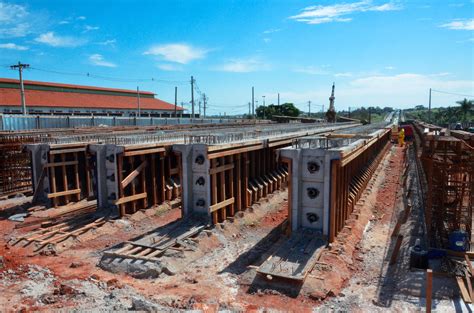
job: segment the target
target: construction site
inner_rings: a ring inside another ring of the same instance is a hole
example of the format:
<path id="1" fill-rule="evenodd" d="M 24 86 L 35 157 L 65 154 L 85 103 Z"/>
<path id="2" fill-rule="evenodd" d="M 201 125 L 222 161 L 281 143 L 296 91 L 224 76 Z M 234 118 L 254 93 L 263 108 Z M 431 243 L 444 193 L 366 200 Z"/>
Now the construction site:
<path id="1" fill-rule="evenodd" d="M 207 312 L 228 311 L 363 311 L 438 311 L 469 310 L 474 296 L 472 289 L 472 222 L 474 178 L 474 135 L 463 131 L 452 131 L 413 120 L 407 121 L 402 111 L 393 111 L 382 122 L 364 125 L 356 121 L 299 123 L 276 123 L 268 121 L 244 120 L 180 125 L 92 127 L 5 131 L 0 134 L 0 241 L 0 308 L 4 311 L 148 311 L 169 312 L 195 310 Z M 413 129 L 413 137 L 399 145 L 399 132 L 406 127 Z"/>

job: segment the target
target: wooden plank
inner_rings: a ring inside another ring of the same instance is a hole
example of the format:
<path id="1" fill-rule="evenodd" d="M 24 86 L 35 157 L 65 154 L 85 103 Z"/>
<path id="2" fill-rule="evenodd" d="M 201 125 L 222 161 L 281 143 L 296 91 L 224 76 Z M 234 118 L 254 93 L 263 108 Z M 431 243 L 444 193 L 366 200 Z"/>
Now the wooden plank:
<path id="1" fill-rule="evenodd" d="M 159 175 L 160 179 L 161 197 L 161 201 L 163 202 L 166 201 L 166 194 L 165 169 L 165 158 L 166 157 L 162 156 L 160 158 L 160 171 Z"/>
<path id="2" fill-rule="evenodd" d="M 242 206 L 242 182 L 241 167 L 242 157 L 241 159 L 241 154 L 237 154 L 235 159 L 236 163 L 235 173 L 234 177 L 236 177 L 237 178 L 235 186 L 235 190 L 234 192 L 236 196 L 236 210 L 239 211 L 243 210 Z"/>
<path id="3" fill-rule="evenodd" d="M 473 275 L 474 277 L 474 273 L 473 269 L 472 264 L 468 255 L 466 255 L 468 254 L 464 255 L 466 263 L 467 263 L 467 266 L 472 277 Z"/>
<path id="4" fill-rule="evenodd" d="M 152 185 L 153 197 L 153 201 L 155 205 L 158 204 L 158 187 L 157 182 L 156 161 L 156 156 L 157 155 L 153 154 L 151 156 L 151 169 Z"/>
<path id="5" fill-rule="evenodd" d="M 468 291 L 465 286 L 463 278 L 458 276 L 457 278 L 456 276 L 457 283 L 459 288 L 464 302 L 467 303 L 471 303 L 471 299 Z"/>
<path id="6" fill-rule="evenodd" d="M 234 203 L 235 201 L 234 197 L 230 198 L 218 203 L 211 206 L 210 207 L 209 209 L 211 213 L 216 211 L 229 205 Z"/>
<path id="7" fill-rule="evenodd" d="M 121 185 L 123 189 L 124 188 L 130 184 L 140 173 L 147 165 L 147 161 L 145 160 L 133 171 L 124 179 L 121 181 Z"/>
<path id="8" fill-rule="evenodd" d="M 433 273 L 431 269 L 427 269 L 426 274 L 426 311 L 427 313 L 431 313 L 432 305 L 432 281 Z"/>
<path id="9" fill-rule="evenodd" d="M 397 240 L 394 247 L 389 264 L 392 265 L 396 263 L 398 256 L 399 251 L 401 246 L 401 244 L 403 240 L 403 235 L 398 235 Z"/>
<path id="10" fill-rule="evenodd" d="M 471 279 L 468 273 L 467 269 L 464 270 L 465 278 L 465 279 L 467 283 L 468 290 L 469 296 L 472 301 L 473 297 L 473 293 Z"/>
<path id="11" fill-rule="evenodd" d="M 117 163 L 116 161 L 117 169 L 118 181 L 122 181 L 123 173 L 123 169 L 122 171 L 123 165 L 123 154 L 119 154 L 117 157 Z M 119 199 L 123 197 L 124 197 L 124 188 L 119 183 L 118 197 Z M 120 214 L 121 217 L 125 216 L 125 206 L 123 205 L 118 205 Z"/>
<path id="12" fill-rule="evenodd" d="M 59 197 L 68 195 L 77 194 L 81 192 L 81 190 L 79 189 L 73 189 L 75 190 L 70 190 L 58 192 L 46 194 L 49 199 Z"/>
<path id="13" fill-rule="evenodd" d="M 219 173 L 220 177 L 220 198 L 221 202 L 220 203 L 224 202 L 223 200 L 227 199 L 226 190 L 226 180 L 225 172 L 222 171 Z M 223 206 L 225 207 L 220 207 L 223 209 L 220 211 L 221 217 L 221 221 L 224 221 L 227 217 L 226 205 Z M 223 158 L 220 158 L 220 164 L 225 164 L 225 157 L 221 157 Z"/>
<path id="14" fill-rule="evenodd" d="M 78 164 L 78 161 L 64 161 L 60 162 L 54 162 L 45 164 L 44 167 L 48 168 L 52 167 L 67 166 L 74 165 Z"/>
<path id="15" fill-rule="evenodd" d="M 80 190 L 81 187 L 80 182 L 79 171 L 78 167 L 78 163 L 74 165 L 75 172 L 74 173 L 75 182 L 76 188 Z M 74 154 L 74 159 L 77 163 L 78 161 L 78 155 L 76 151 Z M 77 201 L 79 201 L 81 196 L 81 195 L 79 192 L 76 196 Z"/>
<path id="16" fill-rule="evenodd" d="M 141 155 L 155 153 L 165 152 L 167 150 L 164 148 L 155 148 L 155 149 L 137 150 L 130 151 L 126 151 L 122 154 L 127 157 Z"/>
<path id="17" fill-rule="evenodd" d="M 55 150 L 50 150 L 49 154 L 50 153 L 52 155 L 60 154 L 71 153 L 84 152 L 86 151 L 86 147 L 82 147 L 82 148 L 69 149 Z"/>
<path id="18" fill-rule="evenodd" d="M 212 174 L 211 177 L 211 204 L 213 205 L 217 204 L 217 200 L 218 194 L 217 196 L 218 191 L 217 186 L 217 176 L 216 174 Z M 218 223 L 218 217 L 217 212 L 212 212 L 212 219 L 214 224 Z M 212 159 L 214 160 L 211 160 L 211 167 L 216 167 L 217 160 L 216 159 Z"/>
<path id="19" fill-rule="evenodd" d="M 68 190 L 68 181 L 67 177 L 66 166 L 63 164 L 61 167 L 62 171 L 63 183 L 63 189 L 64 191 Z M 65 199 L 66 204 L 70 202 L 70 198 L 68 194 L 67 196 L 66 194 Z M 60 163 L 65 163 L 65 154 L 62 154 L 61 157 L 62 162 Z"/>
<path id="20" fill-rule="evenodd" d="M 142 190 L 145 194 L 147 192 L 146 185 L 146 172 L 142 170 L 141 181 Z M 143 209 L 146 209 L 148 206 L 148 197 L 144 197 L 146 198 L 143 198 Z M 144 163 L 145 165 L 143 166 L 146 166 L 147 162 L 145 158 L 145 155 L 142 155 L 141 158 L 142 164 Z"/>
<path id="21" fill-rule="evenodd" d="M 147 193 L 146 192 L 142 192 L 144 193 L 136 194 L 131 196 L 123 197 L 119 199 L 115 202 L 115 205 L 120 205 L 129 202 L 138 200 L 147 197 Z"/>
<path id="22" fill-rule="evenodd" d="M 211 175 L 223 172 L 224 171 L 230 170 L 234 168 L 234 164 L 233 163 L 231 164 L 226 164 L 219 166 L 215 168 L 211 168 L 210 171 L 210 173 Z"/>
<path id="23" fill-rule="evenodd" d="M 104 251 L 104 256 L 110 257 L 123 258 L 127 258 L 137 260 L 148 261 L 152 262 L 156 262 L 160 260 L 159 258 L 146 256 L 139 256 L 124 254 L 117 253 L 111 252 L 106 251 L 105 253 Z M 163 253 L 165 252 L 160 250 L 159 252 Z"/>
<path id="24" fill-rule="evenodd" d="M 233 155 L 229 155 L 231 156 L 228 156 L 228 161 L 231 163 L 227 165 L 232 165 L 232 171 L 231 169 L 228 173 L 228 184 L 229 196 L 233 198 L 235 198 L 234 189 L 234 159 Z M 233 217 L 235 213 L 235 207 L 234 203 L 231 203 L 229 207 L 230 215 L 231 216 Z"/>
<path id="25" fill-rule="evenodd" d="M 329 224 L 329 243 L 334 242 L 336 235 L 336 207 L 337 179 L 337 171 L 339 164 L 339 160 L 332 160 L 331 163 L 331 180 L 330 201 Z"/>

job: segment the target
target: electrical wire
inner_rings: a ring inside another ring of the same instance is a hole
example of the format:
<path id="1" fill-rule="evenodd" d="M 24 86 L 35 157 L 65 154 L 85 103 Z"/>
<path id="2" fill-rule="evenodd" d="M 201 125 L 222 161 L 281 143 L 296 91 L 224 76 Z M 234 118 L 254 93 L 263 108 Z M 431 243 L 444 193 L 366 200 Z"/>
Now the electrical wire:
<path id="1" fill-rule="evenodd" d="M 474 97 L 473 95 L 470 95 L 455 93 L 443 91 L 432 89 L 430 90 L 436 92 L 440 93 L 454 95 L 459 96 L 470 97 Z"/>
<path id="2" fill-rule="evenodd" d="M 35 67 L 31 67 L 28 69 L 44 72 L 62 75 L 77 76 L 87 77 L 104 80 L 110 81 L 125 82 L 155 82 L 171 84 L 176 84 L 183 85 L 188 83 L 187 81 L 175 80 L 156 79 L 152 77 L 150 78 L 128 78 L 128 79 L 116 77 L 98 75 L 90 73 L 68 72 L 64 71 L 52 70 Z"/>

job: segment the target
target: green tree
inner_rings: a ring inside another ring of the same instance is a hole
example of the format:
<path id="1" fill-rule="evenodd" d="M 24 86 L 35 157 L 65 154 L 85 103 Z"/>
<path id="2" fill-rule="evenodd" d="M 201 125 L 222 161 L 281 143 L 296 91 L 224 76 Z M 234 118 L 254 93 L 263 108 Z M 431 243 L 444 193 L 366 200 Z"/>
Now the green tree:
<path id="1" fill-rule="evenodd" d="M 256 114 L 258 118 L 262 118 L 271 119 L 274 115 L 297 117 L 300 113 L 299 109 L 296 108 L 293 103 L 283 103 L 285 104 L 277 105 L 271 104 L 267 106 L 263 107 L 264 106 L 259 106 L 256 110 Z"/>
<path id="2" fill-rule="evenodd" d="M 467 114 L 472 110 L 472 104 L 473 100 L 467 100 L 465 97 L 463 100 L 455 102 L 460 105 L 460 109 L 462 113 L 463 117 L 463 121 L 466 121 Z"/>

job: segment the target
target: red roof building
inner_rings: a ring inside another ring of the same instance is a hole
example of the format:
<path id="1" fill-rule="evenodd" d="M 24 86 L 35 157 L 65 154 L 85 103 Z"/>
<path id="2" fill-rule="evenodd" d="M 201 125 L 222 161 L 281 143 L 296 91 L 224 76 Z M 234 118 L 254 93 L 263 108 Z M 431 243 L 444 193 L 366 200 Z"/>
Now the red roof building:
<path id="1" fill-rule="evenodd" d="M 162 114 L 173 114 L 175 111 L 175 105 L 156 98 L 154 93 L 140 90 L 139 97 L 136 90 L 130 90 L 96 87 L 43 82 L 35 81 L 24 81 L 25 95 L 25 100 L 28 113 L 35 114 L 87 114 L 102 115 L 135 116 L 138 111 L 138 102 L 140 105 L 140 111 L 142 116 L 158 116 Z M 22 113 L 19 80 L 13 79 L 0 78 L 0 110 L 4 113 Z M 183 107 L 176 106 L 176 112 L 179 114 L 183 112 Z"/>

